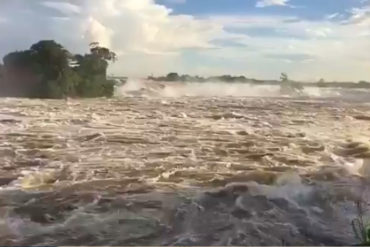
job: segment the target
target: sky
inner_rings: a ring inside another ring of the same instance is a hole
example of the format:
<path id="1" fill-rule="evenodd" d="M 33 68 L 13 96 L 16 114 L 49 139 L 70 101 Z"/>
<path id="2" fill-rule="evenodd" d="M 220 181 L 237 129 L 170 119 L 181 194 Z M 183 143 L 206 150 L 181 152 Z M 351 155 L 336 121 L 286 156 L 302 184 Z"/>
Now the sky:
<path id="1" fill-rule="evenodd" d="M 43 39 L 54 39 L 73 53 L 87 53 L 89 42 L 98 42 L 116 52 L 119 60 L 110 66 L 109 74 L 133 77 L 144 77 L 148 75 L 161 75 L 170 72 L 206 76 L 227 74 L 244 75 L 249 78 L 268 79 L 278 79 L 282 71 L 286 73 L 294 80 L 315 81 L 323 78 L 328 81 L 349 81 L 370 80 L 370 0 L 0 0 L 0 57 L 11 51 L 28 49 L 33 43 Z"/>

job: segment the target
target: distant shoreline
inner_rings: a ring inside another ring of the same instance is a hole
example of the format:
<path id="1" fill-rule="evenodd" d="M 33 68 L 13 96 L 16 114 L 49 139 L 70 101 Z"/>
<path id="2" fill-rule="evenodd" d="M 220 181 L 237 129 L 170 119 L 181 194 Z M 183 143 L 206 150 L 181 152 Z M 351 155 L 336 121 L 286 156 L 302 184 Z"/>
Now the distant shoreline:
<path id="1" fill-rule="evenodd" d="M 280 86 L 282 82 L 278 80 L 262 80 L 247 78 L 243 76 L 230 76 L 228 75 L 208 77 L 190 76 L 189 75 L 177 76 L 173 76 L 172 78 L 170 74 L 166 76 L 155 77 L 151 76 L 146 78 L 146 80 L 156 82 L 166 82 L 189 83 L 205 83 L 209 82 L 216 83 L 239 83 L 255 85 L 261 85 Z M 365 81 L 355 82 L 338 82 L 334 81 L 328 82 L 323 81 L 313 82 L 303 82 L 291 80 L 289 80 L 293 83 L 299 84 L 304 87 L 334 88 L 362 89 L 370 89 L 370 82 Z M 120 82 L 124 83 L 129 79 L 126 77 L 115 76 L 111 76 L 108 78 L 122 81 Z"/>

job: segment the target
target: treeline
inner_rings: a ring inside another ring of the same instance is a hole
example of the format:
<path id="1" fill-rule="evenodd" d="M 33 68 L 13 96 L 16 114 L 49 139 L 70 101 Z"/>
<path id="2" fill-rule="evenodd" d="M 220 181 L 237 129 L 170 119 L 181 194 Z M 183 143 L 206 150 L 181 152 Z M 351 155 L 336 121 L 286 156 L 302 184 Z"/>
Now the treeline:
<path id="1" fill-rule="evenodd" d="M 363 88 L 370 89 L 370 82 L 365 81 L 353 82 L 330 82 L 320 81 L 316 83 L 315 83 L 318 87 L 329 88 L 333 87 L 346 88 Z"/>
<path id="2" fill-rule="evenodd" d="M 3 58 L 3 64 L 0 63 L 0 96 L 7 97 L 49 98 L 80 97 L 109 97 L 113 95 L 114 91 L 114 80 L 107 80 L 107 69 L 110 61 L 114 62 L 117 59 L 115 53 L 97 43 L 90 43 L 90 53 L 82 55 L 78 54 L 72 54 L 61 45 L 52 40 L 45 40 L 32 45 L 28 50 L 12 52 L 7 55 Z"/>
<path id="3" fill-rule="evenodd" d="M 157 81 L 178 82 L 218 82 L 216 81 L 223 82 L 242 82 L 249 83 L 254 82 L 256 83 L 260 81 L 253 79 L 249 79 L 244 76 L 235 76 L 227 75 L 208 77 L 193 76 L 187 75 L 180 75 L 177 73 L 170 73 L 166 76 L 162 76 L 158 77 L 149 76 L 147 80 Z"/>
<path id="4" fill-rule="evenodd" d="M 370 82 L 365 81 L 355 82 L 326 82 L 322 79 L 316 82 L 301 82 L 290 80 L 286 74 L 282 72 L 280 80 L 259 80 L 242 76 L 223 75 L 219 76 L 205 77 L 185 75 L 180 75 L 177 73 L 170 73 L 166 76 L 158 76 L 160 77 L 149 76 L 148 80 L 156 81 L 173 82 L 215 82 L 238 83 L 246 83 L 260 85 L 279 85 L 279 86 L 283 83 L 288 81 L 297 85 L 304 87 L 311 87 L 313 86 L 327 88 L 335 87 L 344 88 L 370 88 Z"/>

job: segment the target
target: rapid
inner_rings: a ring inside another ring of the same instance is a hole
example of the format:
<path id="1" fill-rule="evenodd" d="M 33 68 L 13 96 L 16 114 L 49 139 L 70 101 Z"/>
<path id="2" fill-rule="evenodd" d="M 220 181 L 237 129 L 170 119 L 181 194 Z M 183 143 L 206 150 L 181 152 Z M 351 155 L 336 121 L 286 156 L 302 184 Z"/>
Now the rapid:
<path id="1" fill-rule="evenodd" d="M 0 99 L 0 245 L 36 245 L 40 246 L 61 245 L 194 245 L 354 245 L 358 243 L 350 223 L 357 217 L 359 203 L 366 211 L 370 202 L 370 91 L 306 88 L 305 95 L 295 97 L 281 96 L 278 89 L 271 86 L 229 85 L 221 83 L 185 84 L 131 81 L 117 89 L 115 98 L 54 100 Z"/>

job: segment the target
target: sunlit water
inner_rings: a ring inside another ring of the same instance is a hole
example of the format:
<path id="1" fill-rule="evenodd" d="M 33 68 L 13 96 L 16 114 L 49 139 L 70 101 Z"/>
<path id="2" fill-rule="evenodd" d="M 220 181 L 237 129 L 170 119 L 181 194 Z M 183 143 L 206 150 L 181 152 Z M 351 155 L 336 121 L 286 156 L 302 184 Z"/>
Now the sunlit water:
<path id="1" fill-rule="evenodd" d="M 152 86 L 130 82 L 126 87 L 117 90 L 117 97 L 113 99 L 51 100 L 0 99 L 0 245 L 257 245 L 352 245 L 357 243 L 350 223 L 357 215 L 355 202 L 361 200 L 369 202 L 370 152 L 370 98 L 367 92 L 309 89 L 302 98 L 291 98 L 279 95 L 278 88 L 203 84 Z"/>

